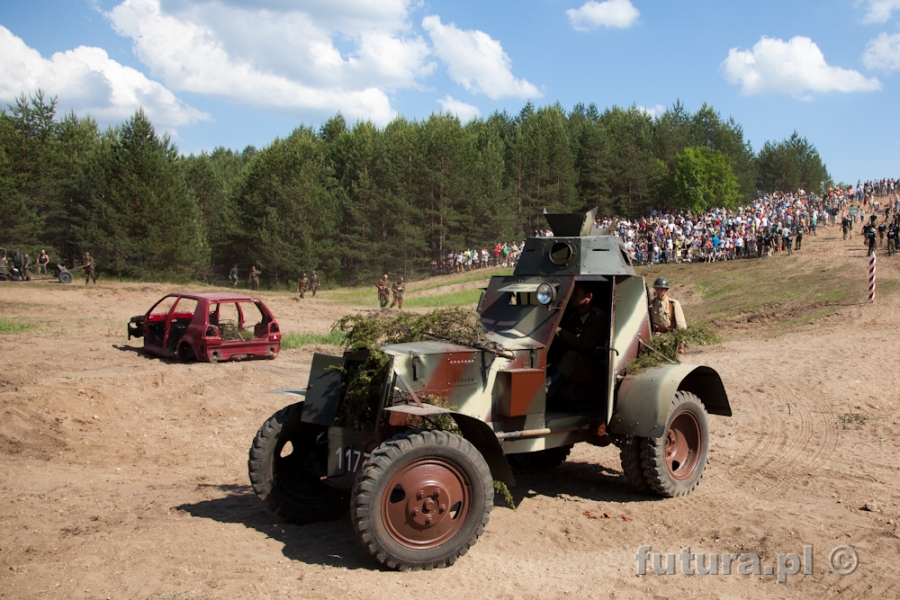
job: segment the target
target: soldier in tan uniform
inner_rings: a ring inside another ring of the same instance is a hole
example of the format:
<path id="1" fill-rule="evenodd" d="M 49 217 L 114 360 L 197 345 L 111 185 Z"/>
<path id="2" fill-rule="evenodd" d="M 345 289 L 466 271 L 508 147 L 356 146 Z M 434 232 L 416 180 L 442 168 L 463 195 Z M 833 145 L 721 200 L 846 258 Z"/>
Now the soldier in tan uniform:
<path id="1" fill-rule="evenodd" d="M 390 295 L 390 287 L 388 275 L 386 273 L 377 281 L 376 286 L 378 293 L 378 298 L 381 308 L 386 307 L 389 301 Z"/>
<path id="2" fill-rule="evenodd" d="M 655 294 L 650 304 L 650 315 L 653 332 L 663 333 L 687 328 L 686 320 L 679 302 L 668 296 L 669 284 L 665 278 L 659 276 L 653 284 Z"/>
<path id="3" fill-rule="evenodd" d="M 301 299 L 304 299 L 304 295 L 308 288 L 308 279 L 306 273 L 303 273 L 301 277 L 298 279 L 296 291 L 299 295 Z"/>
<path id="4" fill-rule="evenodd" d="M 397 305 L 399 309 L 402 309 L 403 303 L 403 294 L 405 290 L 402 276 L 396 281 L 391 288 L 392 296 L 391 308 Z"/>

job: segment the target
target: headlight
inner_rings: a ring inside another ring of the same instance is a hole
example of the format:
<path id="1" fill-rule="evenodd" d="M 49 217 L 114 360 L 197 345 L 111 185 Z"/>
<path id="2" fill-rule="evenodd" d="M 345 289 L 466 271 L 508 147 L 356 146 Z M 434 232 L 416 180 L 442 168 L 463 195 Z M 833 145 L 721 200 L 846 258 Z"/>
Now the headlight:
<path id="1" fill-rule="evenodd" d="M 547 283 L 541 283 L 537 289 L 537 299 L 540 304 L 545 305 L 549 304 L 555 299 L 556 291 L 554 287 Z"/>

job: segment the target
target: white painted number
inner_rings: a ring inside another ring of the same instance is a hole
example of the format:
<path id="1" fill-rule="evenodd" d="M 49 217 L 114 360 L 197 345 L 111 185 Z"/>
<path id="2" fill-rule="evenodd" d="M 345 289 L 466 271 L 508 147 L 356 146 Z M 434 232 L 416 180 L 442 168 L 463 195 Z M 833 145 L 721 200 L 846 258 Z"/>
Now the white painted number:
<path id="1" fill-rule="evenodd" d="M 345 448 L 347 449 L 339 448 L 335 450 L 338 460 L 338 469 L 355 472 L 359 470 L 361 459 L 370 457 L 370 453 L 365 453 L 355 450 L 351 447 Z M 346 457 L 346 467 L 343 459 Z"/>

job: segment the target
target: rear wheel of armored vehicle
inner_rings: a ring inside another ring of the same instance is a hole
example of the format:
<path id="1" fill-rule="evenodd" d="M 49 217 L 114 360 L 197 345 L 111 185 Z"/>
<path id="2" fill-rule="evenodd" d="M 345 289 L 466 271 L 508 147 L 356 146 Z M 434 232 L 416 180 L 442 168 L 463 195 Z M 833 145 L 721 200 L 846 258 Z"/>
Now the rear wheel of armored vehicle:
<path id="1" fill-rule="evenodd" d="M 643 493 L 651 492 L 651 488 L 644 473 L 643 463 L 641 457 L 644 438 L 630 436 L 620 445 L 620 457 L 622 466 L 622 470 L 626 480 L 636 491 Z"/>
<path id="2" fill-rule="evenodd" d="M 280 410 L 267 420 L 259 430 L 249 451 L 248 470 L 253 489 L 266 506 L 284 520 L 298 524 L 335 519 L 344 514 L 348 507 L 349 494 L 345 491 L 328 486 L 320 480 L 325 471 L 327 462 L 327 428 L 301 422 L 302 403 L 297 403 Z"/>
<path id="3" fill-rule="evenodd" d="M 414 430 L 397 435 L 377 447 L 360 472 L 352 493 L 351 518 L 360 541 L 377 560 L 389 568 L 402 570 L 439 568 L 451 565 L 475 543 L 487 525 L 493 504 L 493 482 L 489 468 L 479 451 L 462 437 L 439 430 Z"/>
<path id="4" fill-rule="evenodd" d="M 665 497 L 674 497 L 688 495 L 698 485 L 708 461 L 709 447 L 709 434 L 706 410 L 698 397 L 691 392 L 679 391 L 675 395 L 671 404 L 664 434 L 658 438 L 645 438 L 642 443 L 641 459 L 645 478 L 651 489 L 656 493 Z"/>

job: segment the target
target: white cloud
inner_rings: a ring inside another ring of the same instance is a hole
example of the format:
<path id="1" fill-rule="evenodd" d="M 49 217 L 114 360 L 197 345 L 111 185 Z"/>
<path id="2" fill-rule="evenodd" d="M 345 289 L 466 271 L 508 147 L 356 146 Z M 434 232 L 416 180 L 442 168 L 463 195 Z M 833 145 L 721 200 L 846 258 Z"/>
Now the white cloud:
<path id="1" fill-rule="evenodd" d="M 863 19 L 863 23 L 884 23 L 890 20 L 893 10 L 900 10 L 900 0 L 868 0 L 868 11 Z"/>
<path id="2" fill-rule="evenodd" d="M 761 94 L 789 94 L 795 97 L 809 99 L 809 93 L 844 92 L 867 92 L 881 89 L 881 82 L 875 78 L 867 78 L 856 71 L 828 65 L 821 51 L 815 43 L 807 37 L 796 36 L 788 41 L 764 37 L 750 50 L 731 49 L 721 68 L 724 79 L 733 84 L 740 84 L 742 94 L 748 95 Z"/>
<path id="3" fill-rule="evenodd" d="M 536 86 L 526 80 L 515 78 L 511 71 L 511 59 L 503 50 L 501 44 L 482 31 L 458 29 L 455 24 L 443 25 L 439 17 L 434 15 L 423 18 L 422 27 L 430 34 L 435 54 L 447 64 L 450 77 L 472 93 L 483 94 L 494 100 L 505 97 L 530 98 L 540 97 L 541 93 Z"/>
<path id="4" fill-rule="evenodd" d="M 475 106 L 462 102 L 448 95 L 438 101 L 442 108 L 442 112 L 454 114 L 459 118 L 462 123 L 466 123 L 473 119 L 479 118 L 481 114 L 480 110 Z"/>
<path id="5" fill-rule="evenodd" d="M 886 71 L 893 71 L 900 70 L 900 33 L 891 35 L 883 33 L 874 39 L 869 41 L 862 58 L 865 65 L 870 69 L 880 69 Z"/>
<path id="6" fill-rule="evenodd" d="M 118 33 L 133 40 L 136 56 L 159 78 L 173 89 L 213 96 L 244 105 L 308 117 L 312 112 L 321 118 L 339 112 L 351 119 L 368 119 L 384 125 L 396 116 L 386 93 L 399 88 L 421 88 L 420 80 L 432 72 L 436 65 L 429 60 L 430 48 L 422 37 L 410 34 L 406 16 L 410 0 L 348 0 L 341 2 L 310 0 L 297 9 L 297 3 L 286 0 L 265 0 L 251 5 L 237 0 L 209 0 L 198 2 L 183 0 L 125 0 L 106 14 Z M 342 44 L 350 50 L 341 51 L 336 44 Z"/>
<path id="7" fill-rule="evenodd" d="M 635 24 L 641 13 L 627 0 L 608 0 L 601 2 L 590 0 L 577 9 L 567 9 L 566 13 L 573 27 L 579 31 L 588 31 L 597 27 L 618 28 L 628 28 Z"/>
<path id="8" fill-rule="evenodd" d="M 648 115 L 653 118 L 657 118 L 666 112 L 667 107 L 661 104 L 658 104 L 653 107 L 649 107 L 637 106 L 637 110 L 643 113 Z"/>
<path id="9" fill-rule="evenodd" d="M 134 69 L 112 60 L 103 49 L 81 46 L 65 52 L 59 52 L 46 59 L 7 29 L 0 26 L 0 91 L 0 101 L 11 103 L 24 92 L 27 96 L 41 89 L 49 97 L 58 96 L 57 113 L 61 114 L 74 110 L 80 117 L 89 115 L 101 125 L 116 125 L 129 118 L 141 107 L 157 128 L 177 136 L 177 128 L 201 120 L 208 120 L 209 116 L 178 99 L 170 90 Z"/>

